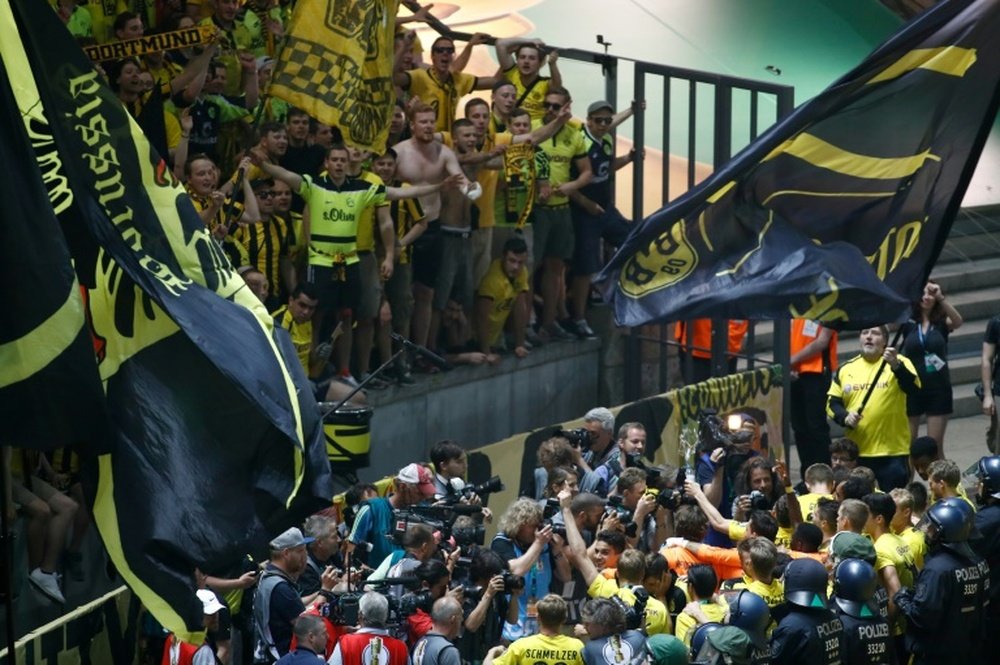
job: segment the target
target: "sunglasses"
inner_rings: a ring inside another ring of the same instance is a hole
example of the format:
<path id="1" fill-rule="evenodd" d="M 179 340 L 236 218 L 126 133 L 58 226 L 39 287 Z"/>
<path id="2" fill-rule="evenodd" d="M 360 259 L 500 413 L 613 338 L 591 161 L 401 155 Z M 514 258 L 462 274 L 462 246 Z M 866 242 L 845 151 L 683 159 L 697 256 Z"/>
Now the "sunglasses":
<path id="1" fill-rule="evenodd" d="M 433 47 L 432 49 L 433 53 L 440 54 L 455 54 L 455 47 Z"/>
<path id="2" fill-rule="evenodd" d="M 546 103 L 542 104 L 544 108 L 548 110 L 558 110 L 562 109 L 563 105 L 559 103 Z"/>
<path id="3" fill-rule="evenodd" d="M 272 191 L 264 191 L 257 194 L 257 197 L 263 199 L 269 199 L 274 197 L 278 194 Z"/>
<path id="4" fill-rule="evenodd" d="M 610 117 L 591 117 L 590 120 L 596 124 L 601 125 L 610 125 L 613 119 Z"/>

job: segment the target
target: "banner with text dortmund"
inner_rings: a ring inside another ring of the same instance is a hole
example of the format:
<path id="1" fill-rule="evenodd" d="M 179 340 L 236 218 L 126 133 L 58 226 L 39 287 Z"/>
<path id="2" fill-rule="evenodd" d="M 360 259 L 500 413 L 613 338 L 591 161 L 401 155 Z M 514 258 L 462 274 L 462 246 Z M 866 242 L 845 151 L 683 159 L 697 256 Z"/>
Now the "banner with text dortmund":
<path id="1" fill-rule="evenodd" d="M 906 319 L 911 301 L 916 300 L 948 234 L 997 111 L 1000 74 L 1000 0 L 949 0 L 939 3 L 898 32 L 849 73 L 772 128 L 705 181 L 638 225 L 598 279 L 620 325 L 703 317 L 760 318 L 809 318 L 843 329 Z"/>
<path id="2" fill-rule="evenodd" d="M 284 100 L 322 122 L 340 128 L 346 142 L 356 147 L 380 153 L 384 151 L 395 98 L 392 76 L 394 53 L 394 34 L 398 0 L 299 0 L 295 7 L 284 45 L 274 69 L 268 93 Z"/>
<path id="3" fill-rule="evenodd" d="M 237 568 L 247 554 L 265 555 L 269 538 L 300 519 L 288 511 L 309 498 L 328 503 L 331 490 L 318 413 L 287 334 L 275 330 L 271 318 L 229 264 L 191 204 L 189 197 L 48 6 L 29 0 L 0 0 L 1 101 L 15 104 L 21 119 L 9 131 L 35 158 L 14 166 L 43 173 L 49 199 L 32 202 L 55 211 L 80 283 L 87 291 L 85 306 L 113 433 L 81 450 L 84 478 L 101 538 L 119 573 L 161 624 L 184 640 L 199 641 L 203 628 L 202 604 L 194 594 L 194 569 L 224 574 Z M 59 241 L 37 236 L 36 242 Z"/>

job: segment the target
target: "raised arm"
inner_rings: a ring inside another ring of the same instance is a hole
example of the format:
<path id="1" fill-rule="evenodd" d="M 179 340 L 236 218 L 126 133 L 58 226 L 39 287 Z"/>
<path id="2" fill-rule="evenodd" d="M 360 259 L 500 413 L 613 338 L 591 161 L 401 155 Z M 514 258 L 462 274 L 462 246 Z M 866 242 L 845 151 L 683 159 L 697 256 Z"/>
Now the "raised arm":
<path id="1" fill-rule="evenodd" d="M 265 173 L 272 177 L 288 184 L 292 191 L 298 193 L 303 182 L 302 176 L 279 166 L 269 162 L 262 158 L 262 153 L 253 148 L 251 151 L 254 156 L 254 160 Z"/>
<path id="2" fill-rule="evenodd" d="M 598 576 L 599 572 L 587 555 L 585 542 L 576 524 L 575 518 L 571 509 L 572 493 L 568 490 L 561 490 L 558 496 L 565 524 L 567 537 L 567 545 L 566 552 L 571 562 L 581 574 L 588 588 Z"/>

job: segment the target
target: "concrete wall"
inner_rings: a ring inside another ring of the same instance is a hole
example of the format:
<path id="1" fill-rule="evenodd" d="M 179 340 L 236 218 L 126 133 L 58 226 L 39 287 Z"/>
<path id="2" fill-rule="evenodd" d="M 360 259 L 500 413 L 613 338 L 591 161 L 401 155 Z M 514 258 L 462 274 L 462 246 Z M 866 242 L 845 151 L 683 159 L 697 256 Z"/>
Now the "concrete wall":
<path id="1" fill-rule="evenodd" d="M 375 410 L 372 422 L 371 465 L 357 472 L 361 480 L 372 480 L 394 473 L 407 462 L 425 460 L 430 444 L 449 437 L 472 449 L 544 425 L 576 418 L 597 404 L 601 351 L 600 341 L 589 340 L 557 343 L 534 349 L 526 359 L 518 360 L 508 356 L 496 367 L 459 367 L 452 371 L 427 377 L 416 375 L 417 385 L 369 392 L 369 398 Z"/>

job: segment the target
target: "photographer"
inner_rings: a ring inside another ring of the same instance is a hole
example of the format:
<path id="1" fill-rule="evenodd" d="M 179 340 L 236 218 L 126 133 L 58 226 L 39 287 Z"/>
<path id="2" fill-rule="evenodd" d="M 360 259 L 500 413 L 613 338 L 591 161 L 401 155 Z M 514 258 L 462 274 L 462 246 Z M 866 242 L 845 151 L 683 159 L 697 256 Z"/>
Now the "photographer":
<path id="1" fill-rule="evenodd" d="M 762 457 L 753 457 L 745 462 L 740 469 L 734 488 L 737 495 L 732 511 L 733 519 L 744 522 L 751 509 L 762 510 L 771 510 L 778 499 L 782 495 L 784 485 L 775 470 L 775 466 L 769 459 Z"/>
<path id="2" fill-rule="evenodd" d="M 621 426 L 616 444 L 619 453 L 609 459 L 594 470 L 594 475 L 598 478 L 594 493 L 604 496 L 614 491 L 621 473 L 630 466 L 638 466 L 635 460 L 640 460 L 645 447 L 646 439 L 646 429 L 640 422 L 628 422 Z"/>
<path id="3" fill-rule="evenodd" d="M 338 554 L 341 541 L 336 520 L 331 517 L 321 514 L 315 514 L 306 519 L 303 527 L 306 538 L 312 538 L 312 542 L 307 544 L 307 555 L 306 566 L 296 582 L 303 595 L 315 594 L 321 587 L 321 579 L 323 572 L 327 566 L 342 567 Z"/>
<path id="4" fill-rule="evenodd" d="M 348 553 L 357 553 L 366 549 L 370 544 L 370 551 L 361 558 L 371 567 L 378 567 L 386 557 L 398 548 L 389 536 L 392 530 L 394 515 L 394 511 L 406 508 L 434 496 L 435 488 L 432 475 L 428 469 L 416 463 L 412 463 L 400 470 L 393 482 L 394 490 L 387 498 L 375 497 L 362 502 L 348 539 Z M 358 545 L 366 545 L 359 550 Z"/>
<path id="5" fill-rule="evenodd" d="M 403 550 L 395 550 L 367 579 L 373 581 L 383 579 L 409 576 L 424 562 L 429 560 L 438 553 L 438 546 L 433 529 L 428 525 L 417 523 L 407 524 L 406 531 L 402 538 L 402 544 Z M 391 595 L 400 596 L 403 592 L 399 585 L 392 585 L 389 591 Z"/>
<path id="6" fill-rule="evenodd" d="M 535 608 L 538 600 L 549 592 L 554 578 L 562 582 L 570 579 L 570 567 L 563 554 L 564 543 L 560 537 L 553 534 L 551 525 L 543 525 L 543 511 L 531 498 L 521 497 L 510 505 L 500 519 L 498 527 L 499 531 L 489 547 L 507 561 L 512 574 L 525 578 L 525 590 L 519 600 L 518 623 L 526 636 L 537 632 L 537 625 Z"/>
<path id="7" fill-rule="evenodd" d="M 617 446 L 614 445 L 614 430 L 615 418 L 611 411 L 603 407 L 596 407 L 587 412 L 584 416 L 584 427 L 589 433 L 589 446 L 582 446 L 586 449 L 581 452 L 581 459 L 576 463 L 585 474 L 580 483 L 580 490 L 604 495 L 608 492 L 601 493 L 595 491 L 600 478 L 594 474 L 595 470 L 618 454 Z"/>
<path id="8" fill-rule="evenodd" d="M 617 505 L 619 518 L 625 525 L 625 532 L 629 545 L 645 553 L 652 551 L 671 534 L 667 526 L 666 510 L 658 504 L 656 495 L 648 491 L 646 480 L 646 472 L 638 468 L 628 468 L 623 471 L 616 486 L 616 493 L 609 498 L 609 505 Z"/>
<path id="9" fill-rule="evenodd" d="M 500 641 L 504 621 L 511 624 L 517 624 L 519 599 L 524 589 L 523 578 L 515 576 L 508 571 L 506 561 L 497 553 L 489 549 L 477 548 L 472 557 L 469 570 L 469 580 L 473 586 L 478 586 L 482 591 L 480 598 L 465 619 L 462 640 L 463 653 L 481 653 L 487 648 Z"/>
<path id="10" fill-rule="evenodd" d="M 433 622 L 427 610 L 431 608 L 434 602 L 447 595 L 455 599 L 460 605 L 463 601 L 462 588 L 458 588 L 450 590 L 451 572 L 447 564 L 438 559 L 431 559 L 420 564 L 412 573 L 420 580 L 418 589 L 412 592 L 418 599 L 416 609 L 406 619 L 407 644 L 412 646 L 432 628 Z"/>
<path id="11" fill-rule="evenodd" d="M 740 427 L 734 430 L 713 410 L 705 410 L 699 416 L 699 440 L 695 471 L 697 481 L 708 500 L 716 507 L 724 518 L 734 518 L 732 505 L 737 495 L 734 487 L 741 467 L 747 460 L 759 454 L 753 447 L 757 426 L 754 420 L 744 414 L 732 414 L 740 419 Z M 733 546 L 731 540 L 723 535 L 712 531 L 705 540 L 707 544 L 725 547 Z"/>
<path id="12" fill-rule="evenodd" d="M 364 652 L 371 642 L 377 639 L 380 653 L 388 653 L 388 658 L 380 657 L 378 661 L 379 665 L 409 665 L 409 653 L 405 643 L 391 636 L 386 628 L 389 612 L 389 604 L 387 599 L 379 593 L 368 591 L 359 599 L 359 629 L 355 632 L 341 636 L 329 660 L 327 665 L 368 665 L 368 661 L 363 661 Z"/>
<path id="13" fill-rule="evenodd" d="M 458 479 L 463 486 L 468 464 L 466 451 L 454 441 L 445 439 L 436 443 L 430 448 L 430 459 L 435 472 L 434 482 L 436 499 L 441 499 L 454 495 L 457 491 L 451 483 L 452 479 Z"/>
<path id="14" fill-rule="evenodd" d="M 564 437 L 555 436 L 543 442 L 539 447 L 536 458 L 538 466 L 534 469 L 535 489 L 535 499 L 543 498 L 545 489 L 549 483 L 549 473 L 559 467 L 578 467 L 577 461 L 581 459 L 581 449 L 573 447 Z"/>

